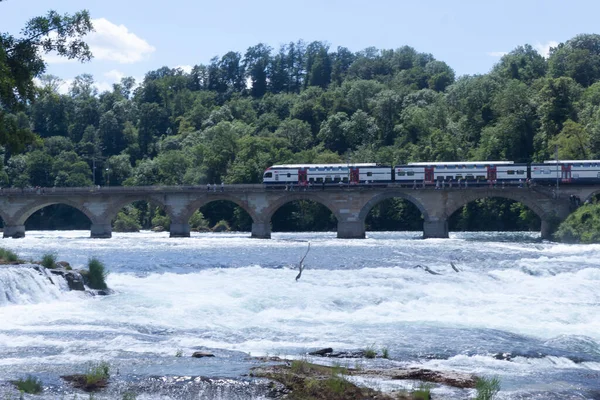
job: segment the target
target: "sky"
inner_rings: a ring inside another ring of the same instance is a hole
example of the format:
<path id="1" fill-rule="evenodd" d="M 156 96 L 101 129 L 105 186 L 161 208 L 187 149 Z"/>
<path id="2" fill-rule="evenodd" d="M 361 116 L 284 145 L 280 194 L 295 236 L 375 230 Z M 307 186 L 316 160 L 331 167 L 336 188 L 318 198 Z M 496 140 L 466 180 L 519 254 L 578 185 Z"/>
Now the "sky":
<path id="1" fill-rule="evenodd" d="M 276 49 L 282 44 L 301 39 L 307 42 L 315 40 L 325 41 L 334 49 L 341 45 L 355 52 L 373 46 L 380 49 L 394 49 L 408 44 L 420 52 L 431 53 L 436 59 L 446 62 L 458 75 L 487 73 L 503 55 L 520 45 L 529 44 L 546 56 L 548 49 L 581 33 L 600 33 L 597 17 L 600 13 L 600 2 L 596 0 L 426 0 L 297 0 L 293 2 L 278 0 L 230 0 L 226 2 L 195 0 L 146 1 L 132 0 L 5 0 L 0 3 L 0 32 L 18 35 L 29 18 L 45 14 L 50 8 L 62 13 L 73 13 L 83 8 L 89 9 L 96 31 L 85 38 L 95 56 L 92 61 L 84 64 L 50 55 L 46 56 L 48 72 L 65 80 L 62 90 L 66 91 L 69 83 L 75 76 L 85 73 L 93 74 L 100 90 L 108 90 L 124 76 L 134 76 L 139 82 L 146 72 L 165 66 L 190 70 L 192 65 L 209 63 L 211 58 L 232 51 L 243 53 L 249 46 L 264 43 Z"/>

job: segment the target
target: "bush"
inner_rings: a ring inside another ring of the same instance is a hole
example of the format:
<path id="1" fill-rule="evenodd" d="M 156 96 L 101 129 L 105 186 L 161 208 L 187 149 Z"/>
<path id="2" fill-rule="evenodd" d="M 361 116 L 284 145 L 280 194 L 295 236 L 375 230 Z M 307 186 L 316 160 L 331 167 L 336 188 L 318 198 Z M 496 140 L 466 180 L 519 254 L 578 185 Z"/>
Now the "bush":
<path id="1" fill-rule="evenodd" d="M 382 353 L 382 358 L 389 359 L 389 349 L 388 347 L 384 347 L 381 349 Z"/>
<path id="2" fill-rule="evenodd" d="M 554 236 L 557 241 L 568 243 L 600 243 L 600 203 L 588 204 L 581 207 L 574 212 L 564 221 L 560 225 Z"/>
<path id="3" fill-rule="evenodd" d="M 418 388 L 417 388 L 411 392 L 411 398 L 414 400 L 430 400 L 431 398 L 431 392 L 432 384 L 423 383 L 421 384 L 420 384 Z"/>
<path id="4" fill-rule="evenodd" d="M 25 380 L 21 379 L 14 382 L 17 389 L 22 392 L 30 394 L 38 394 L 42 392 L 42 381 L 32 376 L 28 376 Z"/>
<path id="5" fill-rule="evenodd" d="M 92 387 L 97 386 L 101 383 L 106 381 L 110 376 L 109 374 L 110 370 L 110 366 L 107 362 L 102 362 L 98 363 L 90 364 L 87 371 L 84 376 L 85 376 L 85 382 L 88 387 Z"/>
<path id="6" fill-rule="evenodd" d="M 138 232 L 141 228 L 139 221 L 139 212 L 133 208 L 127 211 L 122 211 L 118 213 L 116 218 L 113 224 L 113 230 L 116 232 Z"/>
<path id="7" fill-rule="evenodd" d="M 171 222 L 169 216 L 157 215 L 152 218 L 151 225 L 152 223 L 152 228 L 160 227 L 162 227 L 167 230 L 171 227 L 170 226 Z"/>
<path id="8" fill-rule="evenodd" d="M 42 256 L 41 265 L 46 268 L 51 269 L 56 267 L 56 255 L 51 253 L 47 253 L 49 254 L 45 254 Z"/>
<path id="9" fill-rule="evenodd" d="M 107 287 L 105 280 L 108 274 L 102 262 L 94 257 L 89 260 L 88 264 L 87 283 L 90 288 L 95 289 L 106 289 Z"/>
<path id="10" fill-rule="evenodd" d="M 371 359 L 376 357 L 377 353 L 373 344 L 365 349 L 364 350 L 364 356 Z"/>
<path id="11" fill-rule="evenodd" d="M 217 232 L 230 231 L 230 227 L 227 221 L 223 220 L 221 220 L 215 224 L 212 229 L 213 232 Z"/>
<path id="12" fill-rule="evenodd" d="M 0 249 L 0 260 L 2 260 L 8 262 L 14 262 L 18 261 L 18 256 L 13 251 L 1 248 Z"/>
<path id="13" fill-rule="evenodd" d="M 208 221 L 205 219 L 203 214 L 198 210 L 197 211 L 193 213 L 189 221 L 190 228 L 196 230 L 208 230 Z"/>
<path id="14" fill-rule="evenodd" d="M 476 392 L 477 390 L 476 400 L 493 400 L 496 396 L 500 389 L 500 380 L 496 376 L 491 378 L 478 378 L 476 381 Z"/>

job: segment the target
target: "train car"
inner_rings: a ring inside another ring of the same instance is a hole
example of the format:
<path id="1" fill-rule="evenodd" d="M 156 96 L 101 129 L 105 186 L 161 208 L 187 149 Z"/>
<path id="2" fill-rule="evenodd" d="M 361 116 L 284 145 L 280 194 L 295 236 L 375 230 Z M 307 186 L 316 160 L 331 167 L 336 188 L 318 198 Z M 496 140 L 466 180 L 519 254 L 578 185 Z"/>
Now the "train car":
<path id="1" fill-rule="evenodd" d="M 511 161 L 463 161 L 459 162 L 419 162 L 402 165 L 395 167 L 395 182 L 408 184 L 416 182 L 421 183 L 433 184 L 437 181 L 457 181 L 468 182 L 469 184 L 486 183 L 491 181 L 502 182 L 512 182 L 517 183 L 528 178 L 527 169 L 527 164 L 516 164 Z"/>
<path id="2" fill-rule="evenodd" d="M 266 170 L 263 175 L 263 183 L 269 186 L 297 184 L 297 185 L 318 184 L 353 184 L 371 183 L 386 184 L 392 182 L 392 168 L 388 166 L 384 166 L 374 163 L 362 163 L 358 164 L 289 164 L 273 165 Z"/>
<path id="3" fill-rule="evenodd" d="M 532 163 L 530 167 L 530 175 L 531 181 L 540 184 L 556 184 L 557 178 L 561 183 L 586 184 L 596 184 L 600 183 L 600 160 L 548 160 L 543 163 Z"/>

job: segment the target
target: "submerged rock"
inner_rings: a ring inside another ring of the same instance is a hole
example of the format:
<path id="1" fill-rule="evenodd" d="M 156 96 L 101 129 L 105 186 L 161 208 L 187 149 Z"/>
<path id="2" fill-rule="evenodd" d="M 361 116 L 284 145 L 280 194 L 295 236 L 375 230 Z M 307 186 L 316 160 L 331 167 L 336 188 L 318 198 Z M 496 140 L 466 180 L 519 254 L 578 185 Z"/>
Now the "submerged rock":
<path id="1" fill-rule="evenodd" d="M 325 348 L 311 352 L 307 353 L 310 355 L 324 356 L 328 354 L 333 352 L 333 349 L 331 348 Z"/>
<path id="2" fill-rule="evenodd" d="M 60 269 L 50 269 L 49 271 L 54 275 L 62 276 L 66 281 L 70 290 L 81 291 L 85 291 L 84 281 L 83 277 L 80 272 L 68 270 L 62 268 Z"/>
<path id="3" fill-rule="evenodd" d="M 206 352 L 198 351 L 197 351 L 192 354 L 193 359 L 194 358 L 198 358 L 211 357 L 215 357 L 214 354 Z"/>

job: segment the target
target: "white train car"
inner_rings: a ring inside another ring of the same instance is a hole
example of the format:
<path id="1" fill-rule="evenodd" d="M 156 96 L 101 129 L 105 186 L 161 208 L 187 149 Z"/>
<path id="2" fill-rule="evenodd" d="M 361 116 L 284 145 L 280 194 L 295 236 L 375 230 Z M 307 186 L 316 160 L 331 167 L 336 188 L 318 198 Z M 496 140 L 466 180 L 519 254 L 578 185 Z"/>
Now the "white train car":
<path id="1" fill-rule="evenodd" d="M 600 183 L 600 160 L 548 160 L 543 163 L 531 163 L 531 180 L 537 183 L 546 184 L 555 184 L 557 179 L 564 183 L 596 184 Z"/>
<path id="2" fill-rule="evenodd" d="M 392 181 L 392 171 L 391 167 L 382 166 L 375 163 L 363 163 L 359 164 L 289 164 L 273 165 L 266 170 L 263 175 L 263 183 L 269 186 L 299 184 L 297 185 L 318 184 L 337 184 L 341 183 L 350 184 L 373 183 L 388 183 Z"/>
<path id="3" fill-rule="evenodd" d="M 427 183 L 432 184 L 438 181 L 465 181 L 471 183 L 484 183 L 492 181 L 500 182 L 505 181 L 518 182 L 527 178 L 527 164 L 516 164 L 511 161 L 463 161 L 459 162 L 420 162 L 412 163 L 395 167 L 395 179 L 396 183 Z"/>

